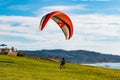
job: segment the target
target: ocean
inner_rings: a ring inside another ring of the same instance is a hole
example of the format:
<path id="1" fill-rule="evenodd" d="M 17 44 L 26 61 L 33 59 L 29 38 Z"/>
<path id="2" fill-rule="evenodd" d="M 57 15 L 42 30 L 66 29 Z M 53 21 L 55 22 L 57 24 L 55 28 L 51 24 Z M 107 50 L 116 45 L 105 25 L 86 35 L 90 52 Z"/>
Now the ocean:
<path id="1" fill-rule="evenodd" d="M 120 69 L 120 63 L 96 63 L 92 64 L 84 64 L 84 65 L 97 66 L 103 67 L 116 69 Z"/>

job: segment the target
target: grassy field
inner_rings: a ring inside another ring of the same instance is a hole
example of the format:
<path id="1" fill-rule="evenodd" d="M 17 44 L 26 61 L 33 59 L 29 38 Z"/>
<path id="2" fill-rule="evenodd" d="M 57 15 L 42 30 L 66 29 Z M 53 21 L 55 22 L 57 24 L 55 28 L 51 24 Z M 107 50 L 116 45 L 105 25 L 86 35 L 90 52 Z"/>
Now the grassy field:
<path id="1" fill-rule="evenodd" d="M 86 66 L 85 65 L 73 64 L 68 63 L 64 66 L 66 66 L 66 69 L 59 69 L 59 63 L 57 62 L 46 60 L 32 58 L 22 57 L 8 56 L 4 55 L 0 55 L 0 80 L 120 80 L 120 70 L 114 69 L 110 69 L 98 67 Z"/>

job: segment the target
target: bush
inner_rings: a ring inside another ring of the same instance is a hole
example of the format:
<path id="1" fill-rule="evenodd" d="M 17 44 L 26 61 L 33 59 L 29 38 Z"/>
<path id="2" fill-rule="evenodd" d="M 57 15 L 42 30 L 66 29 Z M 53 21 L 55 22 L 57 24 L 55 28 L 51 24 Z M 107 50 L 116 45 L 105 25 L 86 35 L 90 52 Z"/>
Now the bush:
<path id="1" fill-rule="evenodd" d="M 23 52 L 18 52 L 17 56 L 24 57 L 25 55 L 25 53 Z"/>

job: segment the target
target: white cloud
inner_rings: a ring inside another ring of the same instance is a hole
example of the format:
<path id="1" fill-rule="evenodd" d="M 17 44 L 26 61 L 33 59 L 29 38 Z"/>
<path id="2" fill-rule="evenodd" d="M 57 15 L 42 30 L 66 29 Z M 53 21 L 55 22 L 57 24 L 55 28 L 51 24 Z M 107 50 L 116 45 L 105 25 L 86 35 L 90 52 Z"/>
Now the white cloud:
<path id="1" fill-rule="evenodd" d="M 31 6 L 29 5 L 16 5 L 12 6 L 9 6 L 8 9 L 19 10 L 25 11 L 31 9 Z"/>
<path id="2" fill-rule="evenodd" d="M 0 29 L 1 27 L 0 31 L 0 35 L 7 36 L 22 37 L 26 38 L 33 39 L 33 38 L 37 40 L 37 39 L 40 37 L 36 35 L 36 32 L 40 31 L 39 30 L 39 19 L 31 17 L 16 16 L 0 16 L 0 22 L 1 20 Z M 18 23 L 20 24 L 13 26 L 15 25 L 11 25 L 14 23 Z"/>
<path id="3" fill-rule="evenodd" d="M 79 4 L 75 5 L 72 5 L 68 6 L 62 5 L 50 6 L 46 6 L 39 9 L 37 10 L 39 11 L 33 12 L 38 15 L 45 14 L 52 11 L 59 11 L 68 12 L 72 12 L 76 10 L 89 10 L 89 8 L 87 8 L 87 5 Z"/>
<path id="4" fill-rule="evenodd" d="M 59 27 L 55 22 L 51 20 L 47 23 L 46 27 L 43 31 L 39 31 L 39 22 L 41 18 L 41 16 L 36 18 L 37 17 L 32 17 L 14 16 L 0 16 L 0 36 L 11 36 L 24 38 L 36 40 L 38 41 L 28 44 L 30 43 L 26 43 L 22 44 L 22 41 L 19 40 L 15 42 L 9 42 L 11 41 L 6 42 L 4 41 L 0 41 L 0 43 L 2 43 L 4 42 L 10 45 L 14 44 L 19 49 L 60 49 L 58 48 L 70 50 L 78 49 L 82 49 L 96 51 L 104 53 L 115 54 L 119 54 L 120 52 L 119 48 L 120 44 L 119 42 L 112 41 L 112 38 L 118 37 L 120 36 L 120 15 L 104 15 L 96 14 L 82 15 L 78 14 L 80 15 L 69 15 L 74 25 L 74 34 L 71 40 L 65 40 L 64 34 L 62 32 Z M 112 37 L 108 39 L 110 40 L 108 41 L 107 41 L 107 37 L 108 37 Z M 15 23 L 20 23 L 16 25 L 14 25 L 12 24 Z M 101 39 L 104 39 L 102 42 Z M 113 40 L 117 40 L 117 38 L 116 39 Z M 103 38 L 105 38 L 106 36 L 106 39 Z"/>
<path id="5" fill-rule="evenodd" d="M 51 32 L 47 32 L 44 34 L 43 35 L 44 31 L 41 32 L 39 29 L 39 26 L 40 18 L 32 17 L 14 16 L 0 16 L 0 22 L 1 20 L 0 26 L 1 30 L 0 28 L 0 35 L 3 36 L 11 36 L 25 38 L 36 40 L 45 40 L 42 38 L 50 37 L 51 35 L 51 37 L 53 36 L 48 33 L 54 32 L 52 33 L 54 34 L 55 32 L 55 35 L 59 33 L 59 31 L 62 31 L 58 29 L 60 28 L 55 26 L 57 25 L 57 24 L 51 20 L 50 20 L 46 26 L 46 27 L 49 26 L 51 26 L 45 29 L 46 30 L 50 31 Z M 13 23 L 17 23 L 17 25 L 13 25 Z M 56 30 L 57 28 L 58 32 Z M 42 35 L 42 36 L 40 35 L 41 33 Z"/>
<path id="6" fill-rule="evenodd" d="M 79 5 L 66 6 L 51 6 L 43 7 L 42 10 L 48 10 L 46 11 L 50 10 L 48 11 L 58 10 L 63 11 L 76 10 L 87 10 L 86 5 L 82 5 L 78 4 Z"/>
<path id="7" fill-rule="evenodd" d="M 76 15 L 78 16 L 74 15 L 73 14 L 73 18 L 72 16 L 73 23 L 76 28 L 76 32 L 80 33 L 91 34 L 99 35 L 104 36 L 109 36 L 113 37 L 111 36 L 115 36 L 119 37 L 120 35 L 120 31 L 119 33 L 120 29 L 119 26 L 120 28 L 120 21 L 119 23 L 120 19 L 120 15 L 115 16 L 117 15 L 107 15 L 109 16 L 105 15 L 91 14 L 89 15 Z"/>

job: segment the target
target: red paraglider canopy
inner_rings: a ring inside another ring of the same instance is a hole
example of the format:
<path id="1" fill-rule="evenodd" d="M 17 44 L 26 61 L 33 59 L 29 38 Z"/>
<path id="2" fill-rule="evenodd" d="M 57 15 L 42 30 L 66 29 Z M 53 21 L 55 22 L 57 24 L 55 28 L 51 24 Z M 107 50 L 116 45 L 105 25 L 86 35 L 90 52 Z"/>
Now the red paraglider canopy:
<path id="1" fill-rule="evenodd" d="M 64 13 L 60 11 L 56 11 L 49 13 L 42 17 L 40 24 L 40 29 L 43 30 L 45 26 L 50 19 L 54 20 L 60 27 L 64 33 L 67 40 L 71 38 L 73 34 L 73 25 L 71 19 Z"/>

